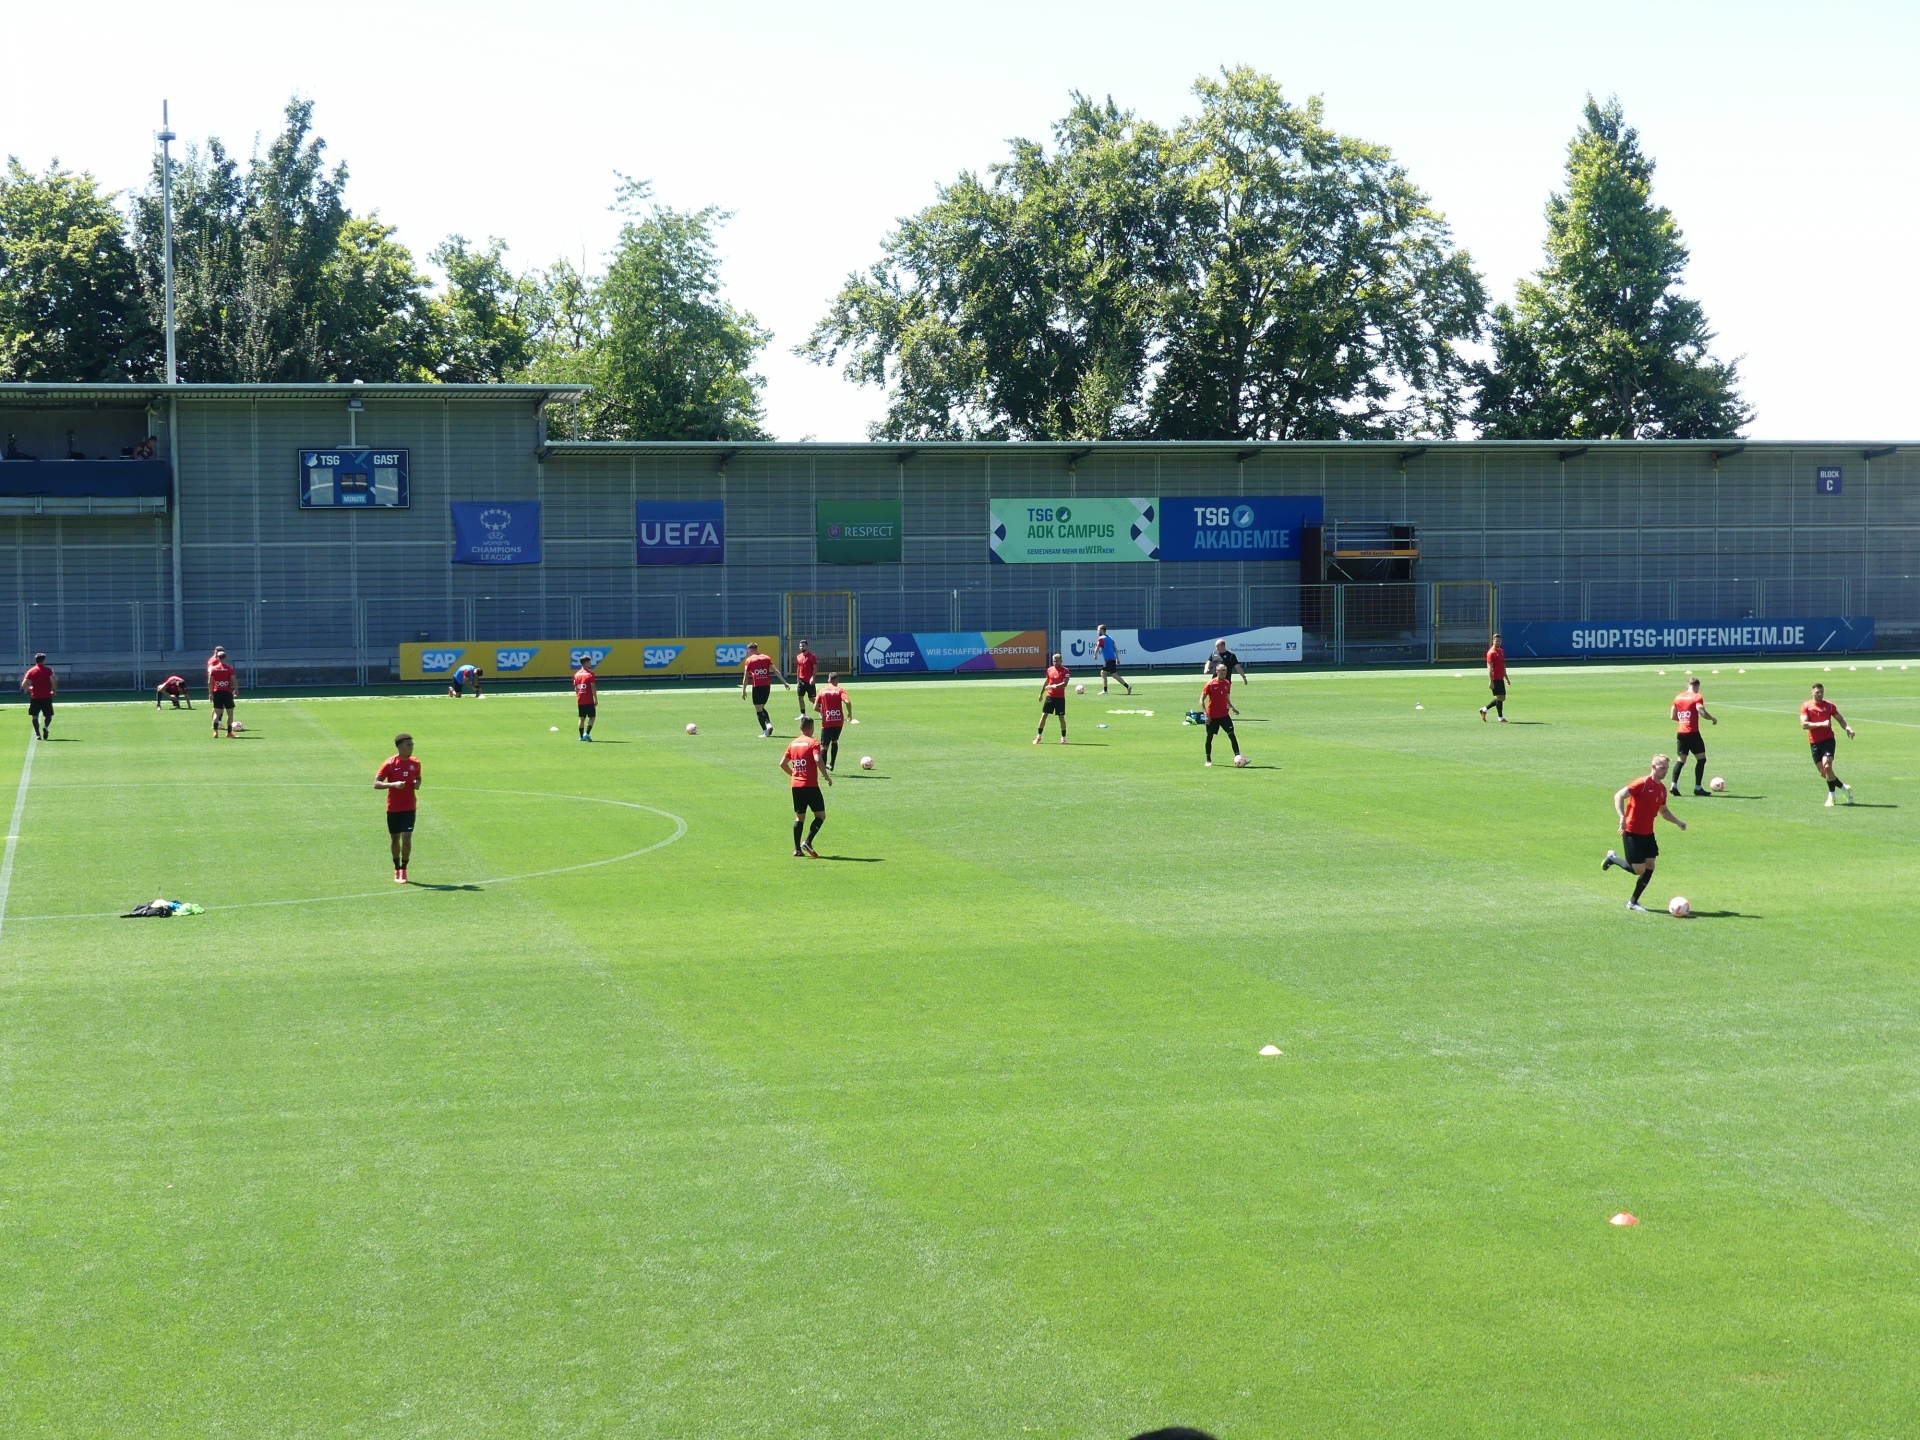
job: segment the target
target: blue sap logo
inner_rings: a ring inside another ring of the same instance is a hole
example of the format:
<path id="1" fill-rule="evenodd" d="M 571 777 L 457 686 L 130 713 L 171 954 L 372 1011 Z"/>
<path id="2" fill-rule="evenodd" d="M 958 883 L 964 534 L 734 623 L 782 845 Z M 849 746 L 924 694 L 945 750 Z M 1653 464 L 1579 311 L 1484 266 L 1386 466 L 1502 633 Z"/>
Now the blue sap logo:
<path id="1" fill-rule="evenodd" d="M 743 664 L 747 654 L 747 645 L 742 644 L 716 644 L 714 652 L 714 663 L 716 667 L 729 667 Z"/>
<path id="2" fill-rule="evenodd" d="M 577 667 L 589 660 L 594 667 L 600 665 L 611 652 L 612 646 L 576 646 L 570 650 L 570 663 Z"/>
<path id="3" fill-rule="evenodd" d="M 459 662 L 464 653 L 463 649 L 424 650 L 421 655 L 421 668 L 424 673 L 433 674 L 450 672 Z"/>
<path id="4" fill-rule="evenodd" d="M 668 668 L 685 648 L 684 646 L 645 646 L 643 650 L 643 669 Z"/>
<path id="5" fill-rule="evenodd" d="M 496 649 L 496 668 L 502 672 L 512 673 L 525 668 L 538 653 L 537 647 L 521 649 Z"/>

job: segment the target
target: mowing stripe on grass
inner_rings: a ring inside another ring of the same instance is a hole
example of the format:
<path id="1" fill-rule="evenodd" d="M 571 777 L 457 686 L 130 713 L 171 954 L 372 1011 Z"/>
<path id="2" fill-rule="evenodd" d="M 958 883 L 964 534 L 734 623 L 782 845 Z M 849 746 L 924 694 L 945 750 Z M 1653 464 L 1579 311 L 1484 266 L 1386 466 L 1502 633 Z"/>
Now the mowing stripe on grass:
<path id="1" fill-rule="evenodd" d="M 4 930 L 5 912 L 12 877 L 17 843 L 29 786 L 32 766 L 38 739 L 37 735 L 29 738 L 12 813 L 5 842 L 4 855 L 0 860 L 0 933 Z"/>

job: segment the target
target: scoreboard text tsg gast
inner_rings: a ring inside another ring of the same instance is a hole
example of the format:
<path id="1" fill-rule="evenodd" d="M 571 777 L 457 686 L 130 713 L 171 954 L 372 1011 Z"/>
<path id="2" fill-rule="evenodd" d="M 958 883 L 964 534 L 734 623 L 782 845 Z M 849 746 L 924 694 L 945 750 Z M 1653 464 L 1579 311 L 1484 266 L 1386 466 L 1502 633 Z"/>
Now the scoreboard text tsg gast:
<path id="1" fill-rule="evenodd" d="M 300 508 L 408 508 L 410 504 L 408 484 L 408 451 L 404 449 L 339 448 L 301 450 L 300 455 Z"/>

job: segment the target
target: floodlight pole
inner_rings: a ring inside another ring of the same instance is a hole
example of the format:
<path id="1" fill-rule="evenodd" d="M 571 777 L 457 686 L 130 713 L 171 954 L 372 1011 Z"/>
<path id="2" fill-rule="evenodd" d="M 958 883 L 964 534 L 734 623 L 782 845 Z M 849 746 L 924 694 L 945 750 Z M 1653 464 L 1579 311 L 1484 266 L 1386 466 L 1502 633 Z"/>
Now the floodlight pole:
<path id="1" fill-rule="evenodd" d="M 171 388 L 178 384 L 176 354 L 173 240 L 172 236 L 170 143 L 176 138 L 169 125 L 169 103 L 163 99 L 163 127 L 158 136 L 162 146 L 164 320 L 165 324 L 166 385 Z M 171 523 L 171 567 L 174 653 L 184 652 L 183 584 L 180 468 L 179 457 L 177 397 L 169 395 L 168 426 L 170 475 L 172 490 Z"/>

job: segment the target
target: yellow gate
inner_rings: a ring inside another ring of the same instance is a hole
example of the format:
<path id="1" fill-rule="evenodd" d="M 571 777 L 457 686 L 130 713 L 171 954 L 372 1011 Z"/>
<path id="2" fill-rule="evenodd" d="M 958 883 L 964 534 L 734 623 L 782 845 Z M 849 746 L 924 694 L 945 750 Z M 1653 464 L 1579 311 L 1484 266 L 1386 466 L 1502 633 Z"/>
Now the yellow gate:
<path id="1" fill-rule="evenodd" d="M 1480 661 L 1489 647 L 1496 623 L 1495 592 L 1491 581 L 1435 582 L 1432 587 L 1433 660 L 1437 662 Z"/>
<path id="2" fill-rule="evenodd" d="M 856 669 L 855 659 L 858 653 L 857 608 L 853 591 L 795 591 L 784 594 L 782 664 L 790 673 L 796 644 L 803 639 L 819 657 L 820 672 L 837 671 L 847 675 Z"/>

